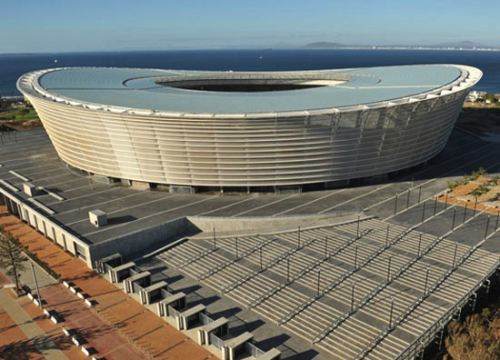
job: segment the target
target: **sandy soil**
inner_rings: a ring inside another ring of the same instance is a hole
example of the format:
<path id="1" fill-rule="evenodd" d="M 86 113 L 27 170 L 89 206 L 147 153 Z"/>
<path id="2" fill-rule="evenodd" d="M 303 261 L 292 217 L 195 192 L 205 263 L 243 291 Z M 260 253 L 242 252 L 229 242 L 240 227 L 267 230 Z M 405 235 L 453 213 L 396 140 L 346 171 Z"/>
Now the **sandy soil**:
<path id="1" fill-rule="evenodd" d="M 496 186 L 493 178 L 486 176 L 480 176 L 479 178 L 457 186 L 446 194 L 442 194 L 436 197 L 439 201 L 470 208 L 474 208 L 480 211 L 484 211 L 491 214 L 496 215 L 500 212 L 500 200 L 497 200 L 500 193 L 500 183 Z M 487 186 L 489 190 L 483 194 L 476 197 L 470 193 L 482 185 Z"/>

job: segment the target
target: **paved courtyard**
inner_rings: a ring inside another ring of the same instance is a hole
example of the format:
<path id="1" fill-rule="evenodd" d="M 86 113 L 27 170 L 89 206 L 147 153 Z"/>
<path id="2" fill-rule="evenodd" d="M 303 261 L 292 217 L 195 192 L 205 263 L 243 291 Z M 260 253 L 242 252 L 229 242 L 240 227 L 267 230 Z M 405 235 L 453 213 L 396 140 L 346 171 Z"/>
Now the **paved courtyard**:
<path id="1" fill-rule="evenodd" d="M 82 300 L 71 294 L 60 285 L 53 289 L 44 288 L 41 292 L 42 298 L 46 295 L 48 304 L 61 311 L 63 316 L 67 318 L 67 323 L 80 329 L 93 346 L 108 358 L 137 358 L 150 356 L 160 359 L 181 359 L 186 354 L 190 354 L 190 359 L 214 359 L 214 356 L 187 337 L 174 329 L 113 285 L 88 269 L 82 261 L 65 252 L 59 247 L 14 216 L 4 213 L 0 218 L 0 224 L 41 260 L 61 276 L 61 280 L 65 280 L 73 283 L 97 303 L 94 310 L 86 315 L 83 309 L 84 305 Z M 116 330 L 119 334 L 118 339 L 111 336 Z"/>
<path id="2" fill-rule="evenodd" d="M 464 175 L 482 166 L 494 174 L 500 170 L 500 148 L 498 144 L 484 142 L 468 134 L 455 130 L 445 150 L 424 167 L 377 184 L 354 186 L 340 189 L 283 194 L 172 194 L 161 191 L 140 191 L 114 184 L 99 183 L 70 169 L 59 159 L 43 129 L 3 135 L 0 151 L 0 177 L 19 189 L 26 180 L 51 192 L 36 196 L 36 200 L 54 212 L 53 217 L 91 243 L 103 242 L 134 231 L 146 229 L 172 220 L 188 216 L 230 217 L 274 217 L 327 214 L 364 211 L 381 216 L 393 215 L 394 199 L 398 193 L 397 210 L 402 211 L 408 203 L 415 204 L 417 197 L 428 199 L 438 192 L 446 189 L 448 181 Z M 88 220 L 88 210 L 99 209 L 108 213 L 109 223 L 106 227 L 96 229 Z M 410 199 L 405 198 L 410 190 Z"/>
<path id="3" fill-rule="evenodd" d="M 193 216 L 246 221 L 250 219 L 291 219 L 288 232 L 254 229 L 239 234 L 217 233 L 215 243 L 211 233 L 202 233 L 192 236 L 171 249 L 141 260 L 138 265 L 153 272 L 153 281 L 166 280 L 173 290 L 186 292 L 189 306 L 204 303 L 212 317 L 228 317 L 232 335 L 250 330 L 261 349 L 279 348 L 285 358 L 301 359 L 322 358 L 354 358 L 363 356 L 384 359 L 411 349 L 426 330 L 457 307 L 498 264 L 500 243 L 498 216 L 435 201 L 435 195 L 445 190 L 450 182 L 483 166 L 492 176 L 500 173 L 500 145 L 486 142 L 459 130 L 455 130 L 446 149 L 424 166 L 375 183 L 330 190 L 280 194 L 172 194 L 161 191 L 142 191 L 90 179 L 69 169 L 58 157 L 42 129 L 3 137 L 0 149 L 0 177 L 19 189 L 26 179 L 50 192 L 35 199 L 54 212 L 53 217 L 92 243 L 107 241 L 137 230 L 141 230 L 179 218 Z M 140 327 L 134 317 L 143 316 L 147 323 L 153 320 L 143 308 L 111 285 L 93 281 L 81 263 L 48 241 L 39 242 L 41 235 L 27 226 L 12 229 L 57 270 L 98 300 L 100 315 L 113 324 L 121 324 L 123 336 L 156 354 L 170 347 L 157 340 L 155 326 Z M 340 220 L 350 216 L 353 221 L 335 226 L 331 224 L 299 231 L 292 223 L 297 216 L 329 215 Z M 97 208 L 108 213 L 110 224 L 97 229 L 88 222 L 88 211 Z M 176 336 L 168 338 L 177 343 Z"/>
<path id="4" fill-rule="evenodd" d="M 47 318 L 43 314 L 40 308 L 36 306 L 26 297 L 16 298 L 10 289 L 1 287 L 11 282 L 0 272 L 0 358 L 8 360 L 42 359 L 59 360 L 79 360 L 85 358 L 78 348 L 74 346 L 68 338 L 63 335 L 60 326 L 54 324 Z"/>

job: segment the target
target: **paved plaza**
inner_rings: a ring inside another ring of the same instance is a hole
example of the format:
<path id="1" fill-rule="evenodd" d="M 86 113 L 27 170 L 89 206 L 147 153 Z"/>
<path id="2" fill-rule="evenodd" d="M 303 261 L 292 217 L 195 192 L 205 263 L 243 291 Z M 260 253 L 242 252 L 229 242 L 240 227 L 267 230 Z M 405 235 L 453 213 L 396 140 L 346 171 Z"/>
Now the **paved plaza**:
<path id="1" fill-rule="evenodd" d="M 395 221 L 410 222 L 414 212 L 418 212 L 417 199 L 426 200 L 447 188 L 447 182 L 483 166 L 494 175 L 500 170 L 500 148 L 498 144 L 484 142 L 459 130 L 455 130 L 446 149 L 425 167 L 376 184 L 354 186 L 331 190 L 284 194 L 172 194 L 161 191 L 141 191 L 114 184 L 96 182 L 68 168 L 58 157 L 43 129 L 3 135 L 0 150 L 0 177 L 19 189 L 27 180 L 51 192 L 37 196 L 35 200 L 52 211 L 52 217 L 92 244 L 108 241 L 132 232 L 144 230 L 169 221 L 189 216 L 226 217 L 236 218 L 245 217 L 275 217 L 351 213 L 362 211 L 382 217 L 394 216 L 394 198 L 398 195 L 397 212 L 404 211 L 405 216 L 393 217 Z M 107 213 L 109 224 L 102 228 L 96 228 L 88 220 L 88 210 L 99 209 Z M 407 204 L 415 206 L 406 211 Z"/>
<path id="2" fill-rule="evenodd" d="M 114 241 L 131 232 L 143 231 L 169 221 L 189 217 L 247 222 L 262 219 L 287 220 L 288 229 L 256 226 L 226 231 L 199 229 L 197 233 L 179 234 L 158 247 L 178 241 L 177 245 L 165 250 L 146 249 L 135 257 L 139 268 L 152 272 L 152 282 L 166 280 L 173 291 L 186 292 L 188 307 L 203 303 L 212 318 L 227 317 L 232 337 L 249 330 L 260 348 L 267 350 L 277 346 L 283 358 L 300 359 L 325 358 L 362 358 L 387 359 L 419 352 L 419 339 L 432 331 L 436 332 L 466 303 L 470 295 L 480 291 L 479 286 L 497 269 L 500 244 L 498 216 L 435 201 L 435 196 L 447 189 L 449 183 L 483 166 L 492 176 L 500 173 L 500 145 L 486 142 L 459 130 L 455 130 L 446 149 L 426 165 L 374 183 L 358 183 L 346 188 L 298 193 L 264 194 L 223 193 L 175 194 L 157 190 L 143 191 L 90 178 L 70 169 L 59 159 L 43 130 L 2 135 L 0 150 L 0 177 L 19 190 L 27 180 L 49 191 L 35 200 L 53 212 L 52 217 L 91 244 Z M 58 260 L 41 248 L 40 256 L 52 259 L 55 269 L 78 281 L 79 286 L 109 306 L 102 306 L 101 315 L 112 322 L 125 322 L 124 335 L 138 339 L 156 329 L 140 327 L 121 312 L 132 306 L 140 313 L 141 306 L 121 293 L 123 303 L 113 301 L 113 295 L 106 295 L 108 285 L 96 286 L 84 276 L 79 278 L 68 264 L 77 261 L 82 272 L 85 265 L 66 253 Z M 88 220 L 88 210 L 99 209 L 108 213 L 109 224 L 101 228 L 94 227 Z M 24 239 L 33 246 L 41 235 L 24 224 Z M 311 223 L 298 229 L 299 219 L 322 217 L 329 216 L 327 223 Z M 163 345 L 156 343 L 155 336 L 146 335 L 159 353 Z"/>

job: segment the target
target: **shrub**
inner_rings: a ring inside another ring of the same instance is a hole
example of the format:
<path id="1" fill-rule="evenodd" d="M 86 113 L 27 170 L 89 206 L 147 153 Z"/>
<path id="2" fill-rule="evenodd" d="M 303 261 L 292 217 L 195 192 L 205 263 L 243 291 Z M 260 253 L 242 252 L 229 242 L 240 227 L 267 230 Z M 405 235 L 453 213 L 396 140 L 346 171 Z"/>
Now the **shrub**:
<path id="1" fill-rule="evenodd" d="M 448 188 L 451 190 L 455 189 L 459 184 L 459 182 L 457 181 L 448 181 Z"/>
<path id="2" fill-rule="evenodd" d="M 490 190 L 488 186 L 484 185 L 481 185 L 475 189 L 471 192 L 471 195 L 478 197 L 486 193 Z"/>
<path id="3" fill-rule="evenodd" d="M 482 167 L 481 167 L 474 171 L 473 171 L 469 177 L 470 180 L 476 180 L 481 176 L 483 176 L 487 174 L 486 170 Z"/>
<path id="4" fill-rule="evenodd" d="M 445 358 L 471 360 L 476 359 L 487 360 L 500 359 L 500 336 L 499 332 L 500 326 L 500 314 L 497 310 L 493 311 L 487 308 L 479 314 L 469 315 L 463 323 L 455 322 L 451 322 L 448 327 L 449 334 L 445 341 L 445 344 L 448 354 Z"/>

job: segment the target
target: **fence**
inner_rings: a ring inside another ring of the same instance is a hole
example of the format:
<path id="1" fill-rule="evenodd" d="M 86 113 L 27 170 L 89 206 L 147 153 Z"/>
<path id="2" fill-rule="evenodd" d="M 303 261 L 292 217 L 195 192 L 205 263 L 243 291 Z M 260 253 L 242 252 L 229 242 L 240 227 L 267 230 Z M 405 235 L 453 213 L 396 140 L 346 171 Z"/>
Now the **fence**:
<path id="1" fill-rule="evenodd" d="M 444 327 L 454 316 L 461 308 L 465 306 L 470 298 L 482 285 L 489 278 L 498 270 L 499 262 L 497 262 L 496 266 L 485 276 L 483 278 L 470 292 L 463 296 L 461 300 L 457 304 L 442 315 L 440 319 L 427 328 L 421 336 L 416 339 L 398 356 L 398 360 L 415 358 L 434 338 L 437 333 L 444 328 Z"/>

